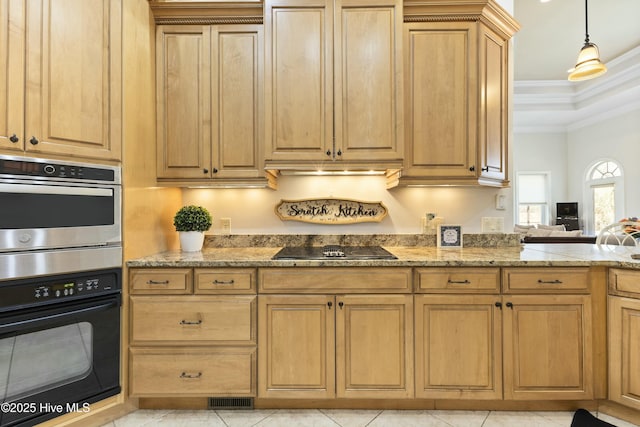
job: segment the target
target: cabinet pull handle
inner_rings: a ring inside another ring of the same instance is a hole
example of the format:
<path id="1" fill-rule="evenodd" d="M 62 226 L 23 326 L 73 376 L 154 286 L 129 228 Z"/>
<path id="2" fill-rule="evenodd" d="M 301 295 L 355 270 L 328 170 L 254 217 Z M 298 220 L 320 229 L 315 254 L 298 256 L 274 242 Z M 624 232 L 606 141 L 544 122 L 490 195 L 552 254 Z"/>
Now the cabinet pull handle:
<path id="1" fill-rule="evenodd" d="M 33 145 L 37 145 L 39 143 L 38 139 L 34 136 L 33 135 L 29 142 Z"/>
<path id="2" fill-rule="evenodd" d="M 17 143 L 19 140 L 19 139 L 16 134 L 14 134 L 10 136 L 9 140 L 13 143 Z"/>
<path id="3" fill-rule="evenodd" d="M 482 167 L 481 170 L 481 171 L 486 172 L 490 171 L 489 170 L 489 168 L 487 165 L 486 167 Z"/>
<path id="4" fill-rule="evenodd" d="M 189 374 L 185 372 L 183 372 L 180 374 L 180 378 L 185 379 L 197 379 L 202 377 L 202 372 L 198 372 L 195 374 Z"/>
<path id="5" fill-rule="evenodd" d="M 146 282 L 146 283 L 150 285 L 165 285 L 169 284 L 169 280 L 158 281 L 151 279 Z"/>
<path id="6" fill-rule="evenodd" d="M 182 325 L 199 325 L 203 323 L 203 319 L 199 319 L 195 321 L 191 321 L 185 320 L 184 319 L 180 321 L 181 326 Z"/>
<path id="7" fill-rule="evenodd" d="M 495 302 L 495 305 L 496 307 L 501 309 L 502 311 L 502 303 L 500 302 Z"/>
<path id="8" fill-rule="evenodd" d="M 450 284 L 469 284 L 472 283 L 468 280 L 467 279 L 459 281 L 449 279 L 448 282 Z"/>
<path id="9" fill-rule="evenodd" d="M 546 280 L 538 279 L 538 283 L 541 284 L 560 284 L 564 283 L 562 281 L 557 279 L 553 280 Z"/>
<path id="10" fill-rule="evenodd" d="M 511 302 L 507 302 L 506 305 L 507 307 L 513 309 L 513 304 Z"/>
<path id="11" fill-rule="evenodd" d="M 327 305 L 329 309 L 329 311 L 332 307 L 333 303 L 330 301 L 328 303 L 327 301 Z"/>
<path id="12" fill-rule="evenodd" d="M 215 279 L 212 283 L 216 285 L 232 285 L 235 283 L 234 279 L 233 279 L 226 281 Z"/>

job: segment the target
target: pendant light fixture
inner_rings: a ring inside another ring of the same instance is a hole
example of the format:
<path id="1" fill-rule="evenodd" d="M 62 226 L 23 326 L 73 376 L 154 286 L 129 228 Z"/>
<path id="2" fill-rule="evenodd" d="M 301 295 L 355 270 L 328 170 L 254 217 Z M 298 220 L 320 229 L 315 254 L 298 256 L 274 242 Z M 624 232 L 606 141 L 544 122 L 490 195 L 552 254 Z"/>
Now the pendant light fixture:
<path id="1" fill-rule="evenodd" d="M 568 70 L 569 74 L 568 79 L 570 81 L 578 81 L 591 79 L 604 74 L 607 70 L 606 66 L 600 61 L 598 47 L 589 41 L 588 26 L 588 0 L 585 0 L 585 35 L 586 33 L 585 43 L 579 53 L 576 65 L 573 69 Z"/>

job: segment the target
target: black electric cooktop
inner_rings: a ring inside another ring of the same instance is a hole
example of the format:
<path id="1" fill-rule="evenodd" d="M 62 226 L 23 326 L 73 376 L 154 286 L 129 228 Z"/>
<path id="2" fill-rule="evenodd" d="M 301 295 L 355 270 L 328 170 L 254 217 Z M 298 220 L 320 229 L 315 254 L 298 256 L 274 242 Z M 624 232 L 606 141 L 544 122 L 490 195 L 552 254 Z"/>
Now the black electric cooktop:
<path id="1" fill-rule="evenodd" d="M 389 259 L 396 259 L 398 258 L 380 246 L 347 246 L 329 245 L 327 246 L 297 246 L 285 247 L 275 254 L 272 259 L 277 260 L 373 260 L 378 259 L 382 260 Z"/>

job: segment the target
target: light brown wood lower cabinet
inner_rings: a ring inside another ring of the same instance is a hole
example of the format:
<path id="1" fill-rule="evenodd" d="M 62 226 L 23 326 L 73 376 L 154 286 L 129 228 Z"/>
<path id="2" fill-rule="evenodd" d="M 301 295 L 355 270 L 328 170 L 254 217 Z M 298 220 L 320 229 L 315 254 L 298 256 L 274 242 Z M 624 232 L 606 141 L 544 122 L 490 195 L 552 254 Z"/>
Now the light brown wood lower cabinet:
<path id="1" fill-rule="evenodd" d="M 426 398 L 501 399 L 512 400 L 593 400 L 593 379 L 591 303 L 589 295 L 492 295 L 416 295 L 416 396 Z"/>
<path id="2" fill-rule="evenodd" d="M 416 397 L 436 399 L 458 398 L 465 399 L 502 399 L 502 310 L 495 305 L 502 300 L 499 295 L 415 295 L 416 315 L 415 319 L 416 341 Z"/>
<path id="3" fill-rule="evenodd" d="M 413 296 L 406 295 L 260 295 L 258 305 L 258 397 L 267 398 L 402 398 L 413 397 Z"/>
<path id="4" fill-rule="evenodd" d="M 255 394 L 255 348 L 224 348 L 220 347 L 188 348 L 131 348 L 130 353 L 130 392 L 131 396 L 159 397 L 170 396 L 194 397 L 201 396 L 249 396 Z"/>
<path id="5" fill-rule="evenodd" d="M 622 404 L 640 410 L 640 299 L 615 296 L 610 296 L 608 305 L 609 327 L 609 399 Z"/>
<path id="6" fill-rule="evenodd" d="M 225 397 L 252 397 L 256 395 L 256 320 L 255 269 L 245 268 L 132 268 L 129 272 L 130 301 L 129 310 L 129 373 L 130 395 L 134 397 L 154 398 L 177 397 L 184 398 Z"/>

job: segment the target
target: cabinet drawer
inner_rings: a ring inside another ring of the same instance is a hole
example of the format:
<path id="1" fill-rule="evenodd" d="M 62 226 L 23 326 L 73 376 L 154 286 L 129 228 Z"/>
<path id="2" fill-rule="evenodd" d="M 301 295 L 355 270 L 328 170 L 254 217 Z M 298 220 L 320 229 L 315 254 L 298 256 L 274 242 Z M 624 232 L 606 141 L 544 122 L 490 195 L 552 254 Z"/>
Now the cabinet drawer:
<path id="1" fill-rule="evenodd" d="M 130 286 L 131 294 L 189 294 L 192 290 L 192 269 L 130 269 Z"/>
<path id="2" fill-rule="evenodd" d="M 416 292 L 425 293 L 436 292 L 475 293 L 500 293 L 500 272 L 499 268 L 417 268 L 415 274 L 416 288 Z"/>
<path id="3" fill-rule="evenodd" d="M 175 297 L 151 296 L 133 296 L 131 300 L 131 338 L 133 344 L 164 344 L 168 343 L 197 344 L 221 344 L 244 345 L 255 344 L 256 296 L 233 296 L 199 297 L 195 296 Z"/>
<path id="4" fill-rule="evenodd" d="M 543 268 L 534 267 L 530 268 L 507 268 L 503 270 L 504 293 L 588 293 L 590 288 L 589 283 L 589 270 L 587 267 L 583 268 Z"/>
<path id="5" fill-rule="evenodd" d="M 306 293 L 341 293 L 345 292 L 354 293 L 411 293 L 411 268 L 376 268 L 360 267 L 324 268 L 276 268 L 259 270 L 259 288 L 261 293 L 281 293 L 285 292 Z"/>
<path id="6" fill-rule="evenodd" d="M 256 273 L 256 269 L 248 268 L 250 269 L 195 269 L 195 293 L 198 294 L 251 293 L 255 293 Z"/>
<path id="7" fill-rule="evenodd" d="M 616 291 L 623 295 L 626 295 L 634 297 L 640 297 L 640 271 L 617 269 L 614 268 L 609 270 L 608 278 L 610 291 L 615 293 Z"/>
<path id="8" fill-rule="evenodd" d="M 256 348 L 188 348 L 168 349 L 131 348 L 130 353 L 130 391 L 132 397 L 149 396 L 255 396 Z"/>

